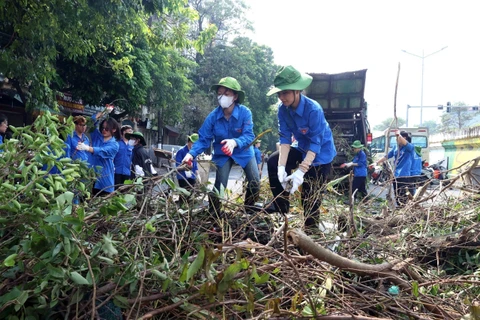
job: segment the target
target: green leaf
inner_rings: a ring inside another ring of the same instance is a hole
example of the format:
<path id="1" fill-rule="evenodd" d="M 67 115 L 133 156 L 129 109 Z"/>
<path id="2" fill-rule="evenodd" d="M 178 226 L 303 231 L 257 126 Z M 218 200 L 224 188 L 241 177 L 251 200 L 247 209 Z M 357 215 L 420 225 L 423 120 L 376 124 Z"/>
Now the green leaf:
<path id="1" fill-rule="evenodd" d="M 128 299 L 125 297 L 119 295 L 115 295 L 113 298 L 114 304 L 119 307 L 122 308 L 128 308 L 129 306 Z"/>
<path id="2" fill-rule="evenodd" d="M 156 230 L 155 226 L 154 228 L 151 222 L 147 222 L 145 225 L 145 227 L 148 231 L 153 232 L 157 231 Z"/>
<path id="3" fill-rule="evenodd" d="M 90 284 L 87 280 L 87 279 L 82 276 L 82 275 L 75 271 L 74 271 L 70 273 L 70 277 L 76 284 L 81 285 L 90 285 Z"/>
<path id="4" fill-rule="evenodd" d="M 63 246 L 65 251 L 65 253 L 66 255 L 70 255 L 71 251 L 71 243 L 69 238 L 64 238 Z"/>
<path id="5" fill-rule="evenodd" d="M 24 304 L 27 300 L 29 296 L 27 291 L 22 291 L 20 295 L 16 298 L 14 310 L 18 312 L 23 306 Z"/>
<path id="6" fill-rule="evenodd" d="M 185 282 L 187 278 L 188 266 L 187 268 L 188 264 L 185 263 L 183 266 L 182 272 L 179 278 L 180 283 L 181 282 Z"/>
<path id="7" fill-rule="evenodd" d="M 412 293 L 414 296 L 414 297 L 418 298 L 419 294 L 419 286 L 417 281 L 413 281 L 412 284 Z"/>
<path id="8" fill-rule="evenodd" d="M 63 217 L 62 217 L 58 215 L 51 215 L 49 216 L 45 218 L 44 217 L 44 221 L 48 222 L 49 223 L 57 223 L 63 220 Z"/>
<path id="9" fill-rule="evenodd" d="M 58 243 L 53 250 L 52 254 L 52 258 L 56 256 L 60 251 L 62 249 L 63 245 L 62 243 Z"/>
<path id="10" fill-rule="evenodd" d="M 11 267 L 15 265 L 15 258 L 16 258 L 18 254 L 15 253 L 10 255 L 4 260 L 3 264 L 7 267 Z"/>
<path id="11" fill-rule="evenodd" d="M 55 278 L 62 279 L 64 278 L 65 272 L 62 268 L 57 268 L 50 265 L 47 265 L 47 270 L 49 274 L 50 275 Z"/>
<path id="12" fill-rule="evenodd" d="M 202 266 L 205 256 L 205 252 L 203 247 L 201 247 L 199 252 L 197 256 L 193 262 L 188 269 L 186 281 L 190 280 L 190 278 L 198 272 L 198 271 Z"/>
<path id="13" fill-rule="evenodd" d="M 255 278 L 255 284 L 260 285 L 266 283 L 269 279 L 270 274 L 269 273 L 265 273 L 260 276 L 257 275 Z"/>
<path id="14" fill-rule="evenodd" d="M 218 289 L 217 292 L 221 295 L 223 295 L 230 287 L 235 277 L 241 269 L 241 265 L 235 262 L 226 269 L 223 274 L 223 278 L 222 279 L 218 285 Z"/>
<path id="15" fill-rule="evenodd" d="M 161 272 L 160 271 L 156 269 L 153 269 L 151 270 L 152 274 L 156 275 L 160 280 L 165 281 L 168 277 L 165 273 Z"/>
<path id="16" fill-rule="evenodd" d="M 172 190 L 176 190 L 177 187 L 175 183 L 172 179 L 168 178 L 166 178 L 165 181 L 169 186 Z"/>
<path id="17" fill-rule="evenodd" d="M 111 236 L 108 233 L 107 235 L 103 235 L 103 242 L 102 249 L 107 255 L 107 256 L 111 258 L 112 257 L 118 255 L 118 249 L 117 251 L 113 245 L 113 243 L 114 243 Z"/>

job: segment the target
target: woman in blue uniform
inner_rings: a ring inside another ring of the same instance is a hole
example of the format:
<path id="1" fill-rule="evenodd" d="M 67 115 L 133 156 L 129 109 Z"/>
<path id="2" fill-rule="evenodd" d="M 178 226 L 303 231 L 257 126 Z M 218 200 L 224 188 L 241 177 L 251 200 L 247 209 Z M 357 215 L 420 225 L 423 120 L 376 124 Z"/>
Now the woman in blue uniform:
<path id="1" fill-rule="evenodd" d="M 98 177 L 92 190 L 93 196 L 98 195 L 100 196 L 114 192 L 114 158 L 118 151 L 119 147 L 117 140 L 121 139 L 119 125 L 115 119 L 110 117 L 101 121 L 99 126 L 91 133 L 92 146 L 89 146 L 81 142 L 77 144 L 77 150 L 86 150 L 92 154 L 90 159 L 92 167 L 96 170 Z M 95 115 L 91 116 L 96 126 L 99 121 L 105 113 L 104 112 L 100 112 Z"/>
<path id="2" fill-rule="evenodd" d="M 205 150 L 213 143 L 213 155 L 212 160 L 216 167 L 216 177 L 214 186 L 216 193 L 210 195 L 210 213 L 220 213 L 220 202 L 217 196 L 222 186 L 226 189 L 231 168 L 235 162 L 243 168 L 248 183 L 244 202 L 247 213 L 253 213 L 254 205 L 259 195 L 260 180 L 252 144 L 254 138 L 252 116 L 250 109 L 241 104 L 245 98 L 245 94 L 237 80 L 231 77 L 225 77 L 210 88 L 217 93 L 218 106 L 207 117 L 199 131 L 199 139 L 185 156 L 182 163 L 188 163 Z"/>

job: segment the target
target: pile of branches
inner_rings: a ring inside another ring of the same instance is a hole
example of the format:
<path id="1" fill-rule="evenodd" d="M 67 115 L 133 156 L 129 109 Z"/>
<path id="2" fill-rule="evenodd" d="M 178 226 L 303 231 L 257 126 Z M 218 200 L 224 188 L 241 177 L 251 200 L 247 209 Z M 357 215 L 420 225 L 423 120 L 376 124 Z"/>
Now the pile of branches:
<path id="1" fill-rule="evenodd" d="M 318 192 L 323 197 L 321 230 L 305 234 L 302 230 L 304 217 L 299 199 L 293 198 L 291 215 L 246 214 L 240 197 L 231 196 L 223 202 L 223 212 L 210 214 L 205 206 L 209 185 L 198 186 L 192 194 L 174 184 L 174 170 L 149 181 L 135 181 L 105 198 L 93 198 L 87 191 L 91 172 L 82 163 L 72 163 L 59 158 L 61 144 L 51 136 L 54 128 L 60 132 L 72 123 L 61 124 L 49 115 L 39 120 L 51 130 L 46 134 L 41 133 L 29 148 L 16 148 L 15 156 L 10 155 L 15 146 L 26 146 L 28 142 L 23 128 L 6 147 L 6 155 L 0 159 L 3 178 L 0 194 L 5 204 L 0 207 L 0 255 L 2 280 L 0 284 L 0 318 L 63 319 L 285 319 L 300 318 L 347 319 L 381 319 L 400 318 L 425 319 L 478 319 L 479 275 L 479 247 L 480 215 L 476 205 L 476 194 L 436 201 L 412 202 L 401 210 L 389 207 L 387 202 L 374 199 L 358 205 L 346 206 L 337 194 Z M 269 197 L 267 180 L 262 182 L 263 198 Z M 50 139 L 56 143 L 47 151 L 44 144 Z M 185 203 L 179 200 L 181 195 L 189 200 Z M 59 173 L 52 173 L 52 167 L 58 167 Z M 85 200 L 77 204 L 78 195 Z"/>

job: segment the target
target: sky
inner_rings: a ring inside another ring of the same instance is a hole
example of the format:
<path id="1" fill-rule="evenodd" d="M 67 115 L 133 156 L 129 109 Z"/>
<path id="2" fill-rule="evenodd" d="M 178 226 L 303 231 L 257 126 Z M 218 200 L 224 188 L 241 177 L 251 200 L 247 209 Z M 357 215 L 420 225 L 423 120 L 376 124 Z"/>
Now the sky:
<path id="1" fill-rule="evenodd" d="M 433 107 L 462 101 L 469 106 L 478 106 L 480 102 L 480 20 L 478 16 L 478 1 L 410 0 L 397 1 L 355 0 L 244 0 L 250 7 L 247 17 L 253 24 L 256 32 L 245 34 L 257 43 L 272 48 L 274 55 L 274 62 L 279 65 L 292 65 L 302 72 L 327 73 L 338 73 L 368 68 L 365 92 L 365 99 L 368 104 L 368 116 L 371 127 L 394 115 L 395 95 L 395 86 L 399 64 L 400 70 L 396 103 L 397 117 L 406 118 L 407 106 L 420 107 L 422 100 L 422 73 L 423 77 L 423 98 L 422 121 L 434 120 L 440 122 L 441 111 Z M 420 108 L 411 108 L 408 112 L 409 126 L 420 125 Z"/>

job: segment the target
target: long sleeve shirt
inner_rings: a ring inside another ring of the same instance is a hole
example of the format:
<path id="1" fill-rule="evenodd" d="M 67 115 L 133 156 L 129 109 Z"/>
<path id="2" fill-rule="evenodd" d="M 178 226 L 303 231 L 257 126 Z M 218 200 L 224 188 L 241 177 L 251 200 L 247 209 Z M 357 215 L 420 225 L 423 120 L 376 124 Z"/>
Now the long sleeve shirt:
<path id="1" fill-rule="evenodd" d="M 213 141 L 213 153 L 212 160 L 216 166 L 221 167 L 225 164 L 230 157 L 244 169 L 254 155 L 253 146 L 248 146 L 253 142 L 254 138 L 252 116 L 251 112 L 245 105 L 236 104 L 228 121 L 225 117 L 222 108 L 219 106 L 208 115 L 199 131 L 199 140 L 195 142 L 189 153 L 195 157 L 200 154 L 209 147 Z M 221 149 L 223 146 L 220 142 L 226 139 L 234 139 L 237 144 L 233 151 L 232 155 L 228 156 L 223 153 Z"/>
<path id="2" fill-rule="evenodd" d="M 358 165 L 353 167 L 354 175 L 356 177 L 366 177 L 367 175 L 367 157 L 364 151 L 360 150 L 354 157 L 352 162 L 358 164 Z"/>
<path id="3" fill-rule="evenodd" d="M 70 151 L 70 158 L 73 160 L 79 159 L 90 163 L 90 159 L 91 155 L 88 151 L 81 150 L 77 150 L 76 148 L 79 142 L 81 142 L 89 146 L 91 145 L 90 140 L 87 135 L 83 133 L 80 137 L 76 132 L 73 132 L 73 134 L 68 136 L 66 142 L 66 144 Z"/>
<path id="4" fill-rule="evenodd" d="M 142 144 L 138 144 L 134 146 L 132 154 L 132 158 L 131 167 L 132 175 L 131 173 L 132 178 L 135 178 L 136 174 L 135 166 L 139 166 L 143 171 L 145 177 L 151 177 L 152 175 L 152 161 L 147 151 Z"/>
<path id="5" fill-rule="evenodd" d="M 333 138 L 332 132 L 327 121 L 326 121 L 322 107 L 315 101 L 300 94 L 300 102 L 295 110 L 280 103 L 278 111 L 279 128 L 280 140 L 280 144 L 286 144 L 290 145 L 292 134 L 298 142 L 298 150 L 303 153 L 303 158 L 309 150 L 315 153 L 316 156 L 311 166 L 317 166 L 330 163 L 336 155 L 336 151 Z"/>
<path id="6" fill-rule="evenodd" d="M 394 157 L 396 165 L 394 175 L 396 177 L 406 177 L 411 176 L 411 165 L 413 157 L 411 152 L 414 152 L 414 147 L 412 143 L 407 143 L 406 145 L 401 147 L 397 150 L 397 146 L 393 147 L 389 152 L 387 156 L 388 159 Z"/>
<path id="7" fill-rule="evenodd" d="M 94 168 L 98 175 L 94 188 L 102 190 L 106 192 L 114 192 L 114 165 L 113 160 L 118 151 L 119 146 L 115 138 L 113 137 L 106 141 L 97 127 L 91 134 L 92 146 L 94 151 L 91 157 L 92 167 Z M 95 121 L 95 114 L 93 118 Z"/>
<path id="8" fill-rule="evenodd" d="M 413 157 L 411 165 L 411 176 L 417 176 L 421 175 L 422 169 L 422 159 L 420 155 L 419 157 L 415 151 L 412 155 Z"/>
<path id="9" fill-rule="evenodd" d="M 131 175 L 131 168 L 132 156 L 133 146 L 128 145 L 128 143 L 126 143 L 122 140 L 120 140 L 119 142 L 118 140 L 119 148 L 119 149 L 114 159 L 115 173 L 115 174 L 119 174 L 129 176 Z"/>
<path id="10" fill-rule="evenodd" d="M 189 151 L 188 146 L 186 145 L 177 152 L 175 157 L 176 161 L 176 165 L 177 167 L 181 165 L 182 161 L 185 156 Z M 196 160 L 192 160 L 192 168 L 190 171 L 192 172 L 192 176 L 188 179 L 196 179 L 196 177 L 195 173 L 197 172 L 198 168 L 198 164 Z M 178 171 L 177 174 L 177 179 L 187 179 L 186 173 L 186 171 Z"/>

